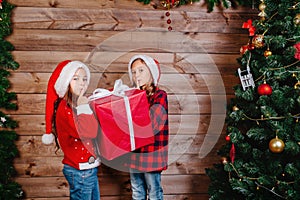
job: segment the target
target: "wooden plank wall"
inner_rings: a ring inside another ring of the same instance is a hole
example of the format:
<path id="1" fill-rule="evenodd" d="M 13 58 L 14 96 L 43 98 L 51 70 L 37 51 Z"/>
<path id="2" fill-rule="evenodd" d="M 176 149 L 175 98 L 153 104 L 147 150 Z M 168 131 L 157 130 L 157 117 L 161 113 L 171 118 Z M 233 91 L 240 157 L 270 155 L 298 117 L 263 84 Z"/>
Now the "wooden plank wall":
<path id="1" fill-rule="evenodd" d="M 19 110 L 8 113 L 19 122 L 17 145 L 21 156 L 14 161 L 18 176 L 16 180 L 21 184 L 26 194 L 26 199 L 37 200 L 51 199 L 62 200 L 68 199 L 68 185 L 62 174 L 62 153 L 54 154 L 54 145 L 46 146 L 41 143 L 41 136 L 44 132 L 44 117 L 45 95 L 48 78 L 59 61 L 67 59 L 84 61 L 90 65 L 92 73 L 92 83 L 89 89 L 90 94 L 96 87 L 111 88 L 116 79 L 121 78 L 128 85 L 127 64 L 131 56 L 137 53 L 142 53 L 155 57 L 160 61 L 162 70 L 161 87 L 169 93 L 170 123 L 170 162 L 168 170 L 163 173 L 162 181 L 166 200 L 192 199 L 203 200 L 208 198 L 207 191 L 209 180 L 204 170 L 220 160 L 216 155 L 217 150 L 224 142 L 224 114 L 227 100 L 233 95 L 232 86 L 240 82 L 234 74 L 237 67 L 236 59 L 239 55 L 239 48 L 248 42 L 247 31 L 240 28 L 242 23 L 254 15 L 255 10 L 243 9 L 222 11 L 217 9 L 209 14 L 203 2 L 170 10 L 173 30 L 167 31 L 165 10 L 154 9 L 152 5 L 144 5 L 134 0 L 43 0 L 8 0 L 17 7 L 12 12 L 13 34 L 6 39 L 16 47 L 12 54 L 21 67 L 10 76 L 12 84 L 11 90 L 17 93 Z M 129 174 L 101 165 L 99 175 L 102 200 L 130 199 Z"/>

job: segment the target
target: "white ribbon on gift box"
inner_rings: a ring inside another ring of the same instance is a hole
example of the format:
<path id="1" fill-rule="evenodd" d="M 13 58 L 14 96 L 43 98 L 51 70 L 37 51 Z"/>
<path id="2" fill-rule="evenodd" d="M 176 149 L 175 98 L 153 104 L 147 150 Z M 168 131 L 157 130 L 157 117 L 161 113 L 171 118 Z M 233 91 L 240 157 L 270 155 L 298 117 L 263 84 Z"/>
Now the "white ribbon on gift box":
<path id="1" fill-rule="evenodd" d="M 91 101 L 101 98 L 103 98 L 112 95 L 118 96 L 123 98 L 124 100 L 126 111 L 128 122 L 130 137 L 131 151 L 135 150 L 135 146 L 134 133 L 132 117 L 130 109 L 130 105 L 128 97 L 125 95 L 125 91 L 131 90 L 136 88 L 129 88 L 127 85 L 123 84 L 121 79 L 119 79 L 115 81 L 113 91 L 110 91 L 106 89 L 100 88 L 95 89 L 93 93 L 88 99 Z"/>

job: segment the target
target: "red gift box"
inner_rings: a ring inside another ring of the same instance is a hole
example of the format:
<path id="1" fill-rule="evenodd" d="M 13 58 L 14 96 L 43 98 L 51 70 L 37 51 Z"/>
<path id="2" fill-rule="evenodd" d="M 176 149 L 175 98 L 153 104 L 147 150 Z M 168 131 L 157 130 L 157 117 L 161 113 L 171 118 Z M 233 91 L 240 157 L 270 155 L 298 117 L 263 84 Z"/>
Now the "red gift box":
<path id="1" fill-rule="evenodd" d="M 98 141 L 99 149 L 101 156 L 108 160 L 111 160 L 141 147 L 154 143 L 154 136 L 149 111 L 149 106 L 145 91 L 134 89 L 127 89 L 116 92 L 116 84 L 113 92 L 102 89 L 96 89 L 90 99 L 90 105 L 96 114 L 102 130 Z"/>

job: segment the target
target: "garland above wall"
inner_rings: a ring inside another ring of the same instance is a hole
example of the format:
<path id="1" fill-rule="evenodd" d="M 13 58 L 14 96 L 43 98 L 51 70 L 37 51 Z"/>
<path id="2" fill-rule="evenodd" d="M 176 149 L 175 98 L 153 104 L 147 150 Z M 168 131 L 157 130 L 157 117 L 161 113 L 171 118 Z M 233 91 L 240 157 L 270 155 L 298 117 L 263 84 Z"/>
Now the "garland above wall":
<path id="1" fill-rule="evenodd" d="M 224 9 L 231 8 L 229 7 L 236 8 L 239 4 L 240 6 L 244 6 L 253 7 L 251 8 L 257 7 L 260 2 L 259 0 L 204 0 L 204 4 L 206 4 L 208 12 L 212 12 L 216 6 L 217 7 Z M 200 0 L 137 0 L 138 2 L 142 2 L 145 4 L 152 4 L 154 8 L 164 8 L 169 10 L 169 9 L 183 5 L 193 4 L 195 2 L 200 2 Z"/>

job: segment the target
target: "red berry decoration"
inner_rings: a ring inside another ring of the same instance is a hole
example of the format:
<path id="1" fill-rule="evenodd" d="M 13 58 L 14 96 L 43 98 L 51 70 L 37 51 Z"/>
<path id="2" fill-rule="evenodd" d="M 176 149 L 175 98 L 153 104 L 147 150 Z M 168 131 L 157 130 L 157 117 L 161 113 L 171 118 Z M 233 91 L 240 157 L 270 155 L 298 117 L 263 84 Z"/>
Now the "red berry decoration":
<path id="1" fill-rule="evenodd" d="M 259 85 L 258 90 L 258 94 L 261 95 L 270 95 L 272 94 L 272 90 L 271 86 L 266 83 L 262 83 L 264 84 Z"/>
<path id="2" fill-rule="evenodd" d="M 170 18 L 169 18 L 170 16 L 170 12 L 168 11 L 164 14 L 168 17 L 167 21 L 166 21 L 169 26 L 168 27 L 168 31 L 172 31 L 172 26 L 170 26 L 171 22 L 172 22 Z"/>

